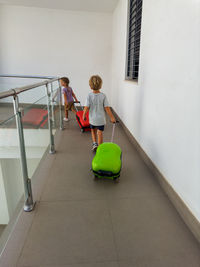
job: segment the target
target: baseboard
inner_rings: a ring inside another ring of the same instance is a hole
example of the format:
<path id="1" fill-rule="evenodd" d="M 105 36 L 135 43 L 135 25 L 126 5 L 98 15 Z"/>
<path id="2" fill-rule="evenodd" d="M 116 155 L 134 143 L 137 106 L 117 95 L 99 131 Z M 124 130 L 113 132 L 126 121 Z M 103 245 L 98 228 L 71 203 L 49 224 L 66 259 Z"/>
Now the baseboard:
<path id="1" fill-rule="evenodd" d="M 134 137 L 114 110 L 113 111 L 113 112 L 119 121 L 127 136 L 138 152 L 145 163 L 157 179 L 162 188 L 167 195 L 178 212 L 186 224 L 199 242 L 200 242 L 200 223 L 195 217 L 180 197 L 171 186 L 163 175 L 148 156 Z"/>

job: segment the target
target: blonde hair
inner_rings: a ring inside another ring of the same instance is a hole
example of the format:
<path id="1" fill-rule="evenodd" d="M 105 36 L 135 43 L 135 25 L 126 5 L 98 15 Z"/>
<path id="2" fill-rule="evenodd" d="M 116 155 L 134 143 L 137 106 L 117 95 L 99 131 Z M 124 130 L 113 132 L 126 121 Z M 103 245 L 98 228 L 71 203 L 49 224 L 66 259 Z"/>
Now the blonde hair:
<path id="1" fill-rule="evenodd" d="M 90 84 L 91 89 L 96 90 L 100 90 L 102 86 L 103 81 L 102 80 L 100 76 L 96 75 L 95 75 L 91 77 L 89 81 L 89 86 Z"/>

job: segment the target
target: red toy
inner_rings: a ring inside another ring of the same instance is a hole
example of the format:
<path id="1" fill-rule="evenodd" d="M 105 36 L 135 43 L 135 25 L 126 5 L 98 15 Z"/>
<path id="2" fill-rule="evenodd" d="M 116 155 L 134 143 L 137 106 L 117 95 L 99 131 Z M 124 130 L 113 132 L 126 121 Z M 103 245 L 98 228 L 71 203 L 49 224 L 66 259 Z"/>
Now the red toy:
<path id="1" fill-rule="evenodd" d="M 33 126 L 37 128 L 43 127 L 47 122 L 48 120 L 48 111 L 44 109 L 39 109 L 33 108 L 31 109 L 25 113 L 26 114 L 22 117 L 22 121 L 24 125 L 25 124 Z"/>
<path id="2" fill-rule="evenodd" d="M 91 129 L 90 130 L 89 116 L 89 112 L 87 112 L 86 116 L 86 120 L 83 120 L 83 110 L 79 111 L 76 108 L 77 112 L 76 115 L 76 119 L 81 129 L 81 132 L 90 131 Z M 79 101 L 78 103 L 80 103 Z"/>

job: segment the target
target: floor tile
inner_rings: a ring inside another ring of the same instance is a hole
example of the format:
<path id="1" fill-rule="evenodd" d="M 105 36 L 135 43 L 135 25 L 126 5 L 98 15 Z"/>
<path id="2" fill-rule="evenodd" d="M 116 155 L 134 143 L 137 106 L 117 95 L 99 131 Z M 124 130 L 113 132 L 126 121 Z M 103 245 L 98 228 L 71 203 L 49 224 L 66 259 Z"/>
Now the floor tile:
<path id="1" fill-rule="evenodd" d="M 91 164 L 92 158 L 89 154 L 86 158 L 83 154 L 78 156 L 74 160 L 73 154 L 71 155 L 67 155 L 61 158 L 56 158 L 55 162 L 55 166 L 50 173 L 49 178 L 46 184 L 43 192 L 42 201 L 67 200 L 97 199 L 105 199 L 105 195 L 104 182 L 100 181 L 99 183 L 95 183 L 91 169 Z M 90 160 L 87 159 L 90 157 Z"/>
<path id="2" fill-rule="evenodd" d="M 176 257 L 172 258 L 168 257 L 169 258 L 162 260 L 164 259 L 159 258 L 155 259 L 156 257 L 153 259 L 150 258 L 145 260 L 142 258 L 136 261 L 123 261 L 119 262 L 119 267 L 198 267 L 200 266 L 198 260 L 197 261 L 191 257 L 187 257 L 191 259 L 190 260 L 184 261 L 184 256 L 182 257 Z"/>
<path id="3" fill-rule="evenodd" d="M 100 263 L 85 263 L 65 265 L 48 265 L 32 266 L 23 266 L 19 265 L 16 267 L 119 267 L 119 266 L 118 262 L 102 262 Z"/>
<path id="4" fill-rule="evenodd" d="M 149 170 L 144 163 L 137 159 L 130 153 L 123 154 L 122 163 L 122 168 L 121 172 L 120 183 L 113 186 L 113 183 L 109 182 L 105 183 L 106 184 L 105 189 L 106 194 L 108 199 L 119 198 L 129 198 L 137 196 L 142 196 L 146 197 L 147 196 L 164 194 L 158 183 L 156 179 Z"/>
<path id="5" fill-rule="evenodd" d="M 22 253 L 19 263 L 19 265 L 40 265 L 60 265 L 86 262 L 115 261 L 117 257 L 114 244 L 112 230 L 112 226 L 106 202 L 98 200 L 100 201 L 75 201 L 51 203 L 40 203 L 39 207 L 30 232 Z"/>
<path id="6" fill-rule="evenodd" d="M 134 147 L 129 141 L 121 126 L 117 124 L 114 140 L 121 147 L 123 154 L 121 181 L 117 184 L 112 181 L 106 180 L 94 181 L 92 173 L 90 172 L 91 164 L 94 155 L 91 151 L 91 136 L 89 132 L 82 134 L 74 116 L 70 112 L 70 121 L 64 124 L 66 130 L 58 132 L 55 139 L 56 147 L 56 152 L 51 161 L 47 161 L 42 170 L 38 169 L 38 177 L 44 179 L 41 201 L 37 203 L 32 225 L 28 233 L 23 234 L 23 243 L 16 238 L 14 242 L 15 246 L 12 252 L 9 248 L 4 256 L 2 267 L 16 267 L 14 263 L 19 254 L 19 249 L 15 252 L 19 244 L 23 249 L 17 267 L 159 267 L 200 267 L 200 246 L 182 220 L 164 193 L 154 177 L 142 160 Z M 104 136 L 104 141 L 110 141 L 113 126 L 108 122 L 105 129 Z M 51 162 L 47 173 L 48 162 Z M 24 228 L 22 222 L 20 232 Z M 9 261 L 13 266 L 6 265 Z M 9 260 L 10 254 L 13 259 Z"/>
<path id="7" fill-rule="evenodd" d="M 148 197 L 137 197 L 130 199 L 116 199 L 110 202 L 111 215 L 112 219 L 116 243 L 120 260 L 129 260 L 142 265 L 132 265 L 135 266 L 144 266 L 141 264 L 149 264 L 148 267 L 153 266 L 160 265 L 155 262 L 163 262 L 164 264 L 167 262 L 177 262 L 183 264 L 178 266 L 189 266 L 192 261 L 195 267 L 200 265 L 200 247 L 167 198 L 164 196 Z"/>
<path id="8" fill-rule="evenodd" d="M 10 235 L 9 239 L 7 239 L 7 243 L 5 248 L 2 253 L 0 259 L 0 267 L 16 267 L 16 264 L 23 248 L 24 243 L 28 234 L 30 228 L 37 209 L 37 205 L 34 211 L 30 212 L 31 213 L 24 212 L 20 212 L 20 214 L 19 218 L 14 218 L 15 220 L 12 225 L 11 221 L 10 223 L 5 230 L 6 232 L 8 229 L 8 235 Z M 16 216 L 18 216 L 17 213 Z"/>
<path id="9" fill-rule="evenodd" d="M 0 225 L 0 237 L 6 227 L 6 225 Z"/>

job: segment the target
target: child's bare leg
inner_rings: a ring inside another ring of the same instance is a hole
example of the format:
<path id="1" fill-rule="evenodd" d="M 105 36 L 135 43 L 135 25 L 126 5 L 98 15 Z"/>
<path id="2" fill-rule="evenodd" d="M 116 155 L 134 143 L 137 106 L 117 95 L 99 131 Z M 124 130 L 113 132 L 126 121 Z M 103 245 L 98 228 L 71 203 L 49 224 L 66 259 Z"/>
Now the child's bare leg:
<path id="1" fill-rule="evenodd" d="M 91 129 L 91 132 L 93 143 L 96 143 L 97 141 L 97 129 Z"/>
<path id="2" fill-rule="evenodd" d="M 68 118 L 68 111 L 69 110 L 65 109 L 65 116 L 67 120 Z"/>
<path id="3" fill-rule="evenodd" d="M 103 131 L 99 130 L 97 131 L 98 139 L 98 143 L 99 145 L 103 143 Z"/>

